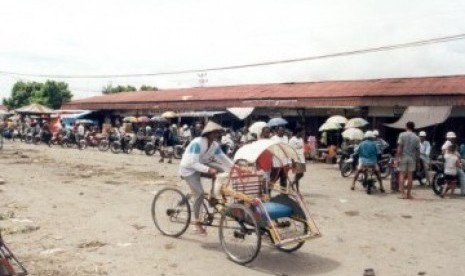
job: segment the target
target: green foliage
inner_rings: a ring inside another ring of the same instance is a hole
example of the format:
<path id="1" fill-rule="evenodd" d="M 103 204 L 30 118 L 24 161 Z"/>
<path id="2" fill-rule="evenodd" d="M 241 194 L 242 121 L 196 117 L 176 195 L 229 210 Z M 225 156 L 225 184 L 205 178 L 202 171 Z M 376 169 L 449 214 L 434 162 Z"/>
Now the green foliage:
<path id="1" fill-rule="evenodd" d="M 124 92 L 128 92 L 137 91 L 136 87 L 129 85 L 125 86 L 119 85 L 115 87 L 114 87 L 110 84 L 104 87 L 103 86 L 102 93 L 105 94 L 110 94 Z"/>
<path id="2" fill-rule="evenodd" d="M 142 91 L 156 91 L 159 89 L 156 86 L 142 85 L 139 90 Z"/>
<path id="3" fill-rule="evenodd" d="M 123 92 L 130 92 L 137 91 L 136 87 L 129 85 L 124 86 L 122 85 L 114 86 L 110 84 L 108 84 L 108 85 L 102 88 L 102 93 L 105 94 L 111 94 Z M 140 91 L 157 91 L 158 89 L 156 86 L 142 85 L 139 90 Z"/>
<path id="4" fill-rule="evenodd" d="M 49 107 L 53 109 L 59 109 L 63 102 L 71 101 L 73 96 L 68 88 L 68 84 L 64 82 L 59 82 L 48 80 L 45 83 L 17 81 L 13 86 L 11 95 L 8 99 L 3 99 L 3 104 L 10 109 L 15 109 L 33 103 L 38 103 Z"/>

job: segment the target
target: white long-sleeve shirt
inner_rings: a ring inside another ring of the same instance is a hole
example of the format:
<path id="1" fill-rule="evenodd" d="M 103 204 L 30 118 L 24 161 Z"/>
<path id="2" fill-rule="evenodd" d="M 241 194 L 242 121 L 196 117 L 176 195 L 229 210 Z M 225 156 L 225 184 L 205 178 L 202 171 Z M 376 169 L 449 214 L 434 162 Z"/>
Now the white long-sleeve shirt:
<path id="1" fill-rule="evenodd" d="M 198 137 L 193 139 L 186 149 L 181 160 L 179 172 L 182 177 L 186 177 L 198 172 L 204 173 L 208 173 L 209 166 L 205 164 L 211 163 L 215 163 L 219 165 L 227 172 L 233 165 L 233 161 L 226 156 L 221 149 L 219 144 L 215 141 L 208 148 L 208 142 L 207 138 L 203 137 Z"/>
<path id="2" fill-rule="evenodd" d="M 420 145 L 420 158 L 427 160 L 429 160 L 429 158 L 431 150 L 431 146 L 429 142 L 425 140 L 426 141 L 421 142 Z"/>
<path id="3" fill-rule="evenodd" d="M 286 165 L 290 163 L 290 160 L 285 161 L 284 165 L 279 159 L 274 156 L 273 157 L 272 161 L 274 169 L 275 168 L 278 168 Z M 290 143 L 289 142 L 288 137 L 284 135 L 285 136 L 280 137 L 277 135 L 273 135 L 270 139 L 274 141 L 276 141 L 286 144 Z"/>
<path id="4" fill-rule="evenodd" d="M 293 148 L 295 149 L 300 160 L 299 159 L 299 163 L 305 163 L 304 146 L 304 142 L 303 138 L 299 138 L 295 136 L 293 136 L 289 141 L 289 145 Z"/>

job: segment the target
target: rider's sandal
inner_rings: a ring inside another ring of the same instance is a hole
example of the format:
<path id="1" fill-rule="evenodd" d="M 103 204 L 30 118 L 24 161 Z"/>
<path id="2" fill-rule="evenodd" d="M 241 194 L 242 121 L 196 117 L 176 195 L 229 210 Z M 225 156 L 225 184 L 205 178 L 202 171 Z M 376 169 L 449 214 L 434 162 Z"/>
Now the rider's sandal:
<path id="1" fill-rule="evenodd" d="M 205 236 L 207 235 L 207 231 L 202 227 L 200 226 L 196 226 L 199 227 L 192 230 L 192 234 Z"/>

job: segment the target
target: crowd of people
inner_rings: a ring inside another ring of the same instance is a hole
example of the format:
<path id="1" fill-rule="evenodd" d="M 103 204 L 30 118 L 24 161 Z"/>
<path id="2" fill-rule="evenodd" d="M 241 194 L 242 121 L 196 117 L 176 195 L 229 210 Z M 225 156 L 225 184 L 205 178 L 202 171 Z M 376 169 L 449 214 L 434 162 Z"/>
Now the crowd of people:
<path id="1" fill-rule="evenodd" d="M 23 138 L 27 136 L 40 136 L 41 141 L 48 143 L 58 135 L 64 137 L 72 137 L 77 143 L 90 135 L 96 135 L 102 132 L 107 134 L 114 133 L 121 136 L 128 136 L 129 144 L 153 136 L 160 137 L 160 163 L 168 159 L 168 163 L 172 163 L 175 145 L 181 145 L 182 151 L 186 152 L 183 158 L 193 158 L 193 152 L 208 150 L 216 153 L 217 149 L 210 149 L 211 144 L 198 141 L 208 133 L 207 129 L 212 127 L 213 122 L 209 122 L 204 128 L 203 122 L 197 122 L 192 125 L 185 124 L 181 126 L 171 123 L 167 120 L 156 123 L 151 122 L 133 123 L 130 128 L 116 120 L 111 129 L 100 129 L 93 125 L 82 123 L 78 120 L 72 127 L 66 127 L 62 121 L 58 126 L 51 126 L 47 120 L 43 119 L 34 120 L 26 116 L 13 121 L 1 122 L 2 132 L 7 138 Z M 240 146 L 259 140 L 268 139 L 287 144 L 294 148 L 299 155 L 299 159 L 291 164 L 279 164 L 269 156 L 258 162 L 262 169 L 268 173 L 270 179 L 277 179 L 282 186 L 287 185 L 287 170 L 282 168 L 292 166 L 295 175 L 291 182 L 293 187 L 298 191 L 300 182 L 306 170 L 306 161 L 309 156 L 309 149 L 316 149 L 315 137 L 307 137 L 305 131 L 301 126 L 289 131 L 283 126 L 270 127 L 265 124 L 261 127 L 252 131 L 247 128 L 236 130 L 222 127 L 216 124 L 214 130 L 221 130 L 220 135 L 215 135 L 215 144 L 227 158 L 231 158 Z M 399 171 L 399 190 L 401 198 L 412 199 L 411 191 L 414 172 L 421 166 L 427 172 L 430 168 L 432 147 L 427 138 L 427 133 L 423 131 L 415 133 L 415 126 L 413 122 L 409 122 L 406 126 L 406 131 L 399 135 L 395 149 L 394 167 Z M 380 193 L 385 191 L 378 164 L 381 155 L 391 147 L 379 134 L 377 130 L 364 132 L 363 141 L 344 139 L 339 150 L 343 154 L 352 153 L 358 156 L 358 164 L 350 189 L 354 190 L 359 174 L 367 168 L 372 167 L 378 180 Z M 465 159 L 465 144 L 457 145 L 457 138 L 454 132 L 447 132 L 446 141 L 442 147 L 442 155 L 444 159 L 444 171 L 448 185 L 442 192 L 443 197 L 450 191 L 452 195 L 457 185 L 461 187 L 461 194 L 465 196 L 465 176 L 461 166 L 461 159 Z M 204 173 L 216 174 L 214 170 L 200 171 Z M 201 159 L 191 159 L 190 163 L 200 162 Z M 181 161 L 181 167 L 185 166 L 186 161 Z M 191 187 L 195 186 L 196 181 L 191 181 Z M 266 158 L 271 158 L 273 162 L 266 162 Z M 333 157 L 337 151 L 333 148 Z M 202 168 L 193 166 L 194 169 Z M 181 174 L 184 178 L 188 176 Z"/>
<path id="2" fill-rule="evenodd" d="M 423 170 L 425 173 L 425 177 L 430 177 L 428 173 L 430 166 L 431 145 L 427 139 L 426 131 L 420 131 L 417 136 L 415 132 L 415 124 L 409 121 L 406 125 L 406 130 L 399 135 L 395 149 L 395 155 L 393 168 L 399 172 L 399 179 L 390 179 L 398 182 L 398 190 L 402 199 L 413 199 L 412 193 L 413 177 L 414 173 L 418 170 Z M 350 188 L 353 191 L 360 174 L 364 169 L 373 168 L 379 184 L 379 189 L 381 193 L 385 192 L 378 164 L 379 159 L 381 155 L 390 145 L 379 136 L 378 131 L 365 131 L 363 140 L 359 143 L 351 141 L 343 145 L 345 150 L 352 151 L 358 158 L 358 166 Z M 455 132 L 448 132 L 446 135 L 446 140 L 441 149 L 441 157 L 444 161 L 445 186 L 440 196 L 443 197 L 450 191 L 451 197 L 458 185 L 461 189 L 461 195 L 465 196 L 465 174 L 462 167 L 462 161 L 465 157 L 465 143 L 459 147 L 456 143 L 457 139 Z"/>

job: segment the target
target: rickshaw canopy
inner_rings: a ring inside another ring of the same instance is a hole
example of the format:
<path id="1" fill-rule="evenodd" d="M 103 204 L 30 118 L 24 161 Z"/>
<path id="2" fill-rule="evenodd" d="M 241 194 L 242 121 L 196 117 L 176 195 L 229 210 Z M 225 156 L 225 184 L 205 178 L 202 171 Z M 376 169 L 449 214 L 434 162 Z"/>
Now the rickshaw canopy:
<path id="1" fill-rule="evenodd" d="M 300 161 L 297 153 L 290 145 L 286 144 L 276 141 L 266 139 L 264 140 L 259 140 L 243 146 L 237 151 L 234 157 L 234 161 L 245 160 L 250 163 L 255 163 L 261 154 L 267 150 L 283 164 L 287 164 L 290 158 L 296 161 Z"/>

